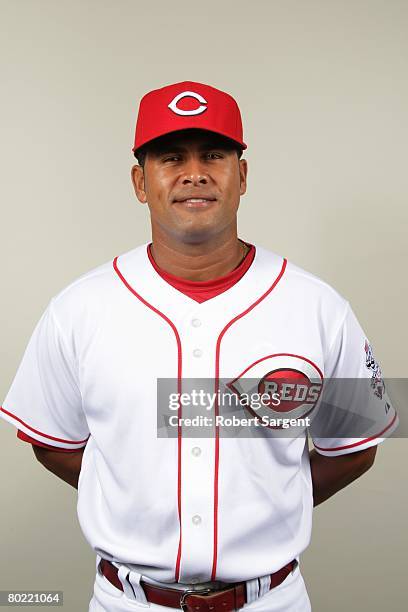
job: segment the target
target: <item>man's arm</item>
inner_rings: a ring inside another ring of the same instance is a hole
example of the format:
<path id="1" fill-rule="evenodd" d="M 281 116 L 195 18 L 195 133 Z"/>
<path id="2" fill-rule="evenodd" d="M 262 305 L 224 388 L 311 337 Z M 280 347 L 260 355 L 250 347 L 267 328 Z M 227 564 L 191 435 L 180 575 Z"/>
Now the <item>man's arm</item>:
<path id="1" fill-rule="evenodd" d="M 352 482 L 363 474 L 373 465 L 377 449 L 376 445 L 366 449 L 339 456 L 330 457 L 320 454 L 314 449 L 309 452 L 313 489 L 314 506 L 318 505 Z"/>
<path id="2" fill-rule="evenodd" d="M 81 468 L 83 452 L 85 447 L 76 451 L 69 452 L 69 453 L 50 450 L 36 445 L 31 445 L 38 461 L 47 469 L 68 483 L 75 488 L 78 488 L 78 479 Z"/>

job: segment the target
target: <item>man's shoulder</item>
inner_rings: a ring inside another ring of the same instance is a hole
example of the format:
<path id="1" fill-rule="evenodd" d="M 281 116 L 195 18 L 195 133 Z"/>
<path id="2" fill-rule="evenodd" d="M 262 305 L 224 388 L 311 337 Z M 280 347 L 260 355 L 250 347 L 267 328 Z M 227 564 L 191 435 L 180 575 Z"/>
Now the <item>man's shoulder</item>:
<path id="1" fill-rule="evenodd" d="M 311 299 L 336 304 L 341 308 L 347 306 L 347 299 L 331 284 L 317 275 L 296 264 L 289 259 L 262 246 L 256 245 L 256 249 L 259 257 L 262 261 L 264 266 L 272 265 L 274 261 L 282 262 L 284 269 L 282 277 L 282 286 L 286 286 L 288 291 L 292 293 L 294 298 L 299 299 L 303 304 L 307 299 Z"/>
<path id="2" fill-rule="evenodd" d="M 56 308 L 70 308 L 80 304 L 84 306 L 88 304 L 98 303 L 100 300 L 107 301 L 108 296 L 112 295 L 116 288 L 120 287 L 114 265 L 115 260 L 132 261 L 137 262 L 138 256 L 146 247 L 146 243 L 137 246 L 129 250 L 113 256 L 108 260 L 88 270 L 76 277 L 59 291 L 51 297 L 51 301 Z"/>

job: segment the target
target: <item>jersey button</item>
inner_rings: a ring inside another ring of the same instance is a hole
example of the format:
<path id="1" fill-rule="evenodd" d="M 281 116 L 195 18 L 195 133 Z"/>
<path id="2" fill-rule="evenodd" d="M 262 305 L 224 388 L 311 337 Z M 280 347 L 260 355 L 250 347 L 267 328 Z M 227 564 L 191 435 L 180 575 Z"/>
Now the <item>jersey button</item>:
<path id="1" fill-rule="evenodd" d="M 201 517 L 199 515 L 195 515 L 192 517 L 192 521 L 194 525 L 200 525 L 202 521 Z"/>
<path id="2" fill-rule="evenodd" d="M 194 349 L 193 353 L 194 357 L 198 358 L 202 356 L 203 352 L 201 349 L 197 348 L 195 349 Z"/>
<path id="3" fill-rule="evenodd" d="M 197 457 L 201 455 L 201 451 L 200 447 L 193 447 L 191 453 L 192 451 L 193 456 Z"/>
<path id="4" fill-rule="evenodd" d="M 197 318 L 193 318 L 191 322 L 191 323 L 193 327 L 197 327 L 201 326 L 201 320 Z"/>

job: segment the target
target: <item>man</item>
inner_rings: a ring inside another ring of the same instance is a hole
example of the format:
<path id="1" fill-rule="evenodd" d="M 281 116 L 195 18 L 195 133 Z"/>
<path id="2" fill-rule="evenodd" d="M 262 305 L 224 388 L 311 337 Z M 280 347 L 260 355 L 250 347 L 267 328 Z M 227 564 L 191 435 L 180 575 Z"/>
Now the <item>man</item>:
<path id="1" fill-rule="evenodd" d="M 224 92 L 197 82 L 181 82 L 147 93 L 140 103 L 133 151 L 139 162 L 130 172 L 137 199 L 149 207 L 153 239 L 79 277 L 51 299 L 34 331 L 0 414 L 19 428 L 18 436 L 32 443 L 37 459 L 48 469 L 78 489 L 78 517 L 85 536 L 96 553 L 96 578 L 89 610 L 116 612 L 139 609 L 202 611 L 304 611 L 311 610 L 298 559 L 310 541 L 312 509 L 366 472 L 373 464 L 377 445 L 397 427 L 398 417 L 381 395 L 380 410 L 366 436 L 327 433 L 329 403 L 318 409 L 323 379 L 357 378 L 380 381 L 380 371 L 369 344 L 348 302 L 327 284 L 273 252 L 237 238 L 237 213 L 241 195 L 246 193 L 247 173 L 240 112 L 234 99 Z M 276 404 L 266 402 L 257 414 L 252 403 L 235 409 L 242 416 L 258 415 L 234 435 L 225 435 L 217 420 L 224 410 L 219 391 L 228 387 L 241 401 L 253 380 L 260 391 L 279 391 Z M 211 435 L 192 434 L 182 420 L 188 410 L 180 399 L 190 380 L 210 380 L 215 398 L 208 411 Z M 312 436 L 315 447 L 309 454 L 307 428 L 279 436 L 280 425 L 259 426 L 263 417 L 320 414 L 325 426 Z M 157 406 L 161 381 L 174 381 L 177 392 L 176 428 L 162 436 Z"/>

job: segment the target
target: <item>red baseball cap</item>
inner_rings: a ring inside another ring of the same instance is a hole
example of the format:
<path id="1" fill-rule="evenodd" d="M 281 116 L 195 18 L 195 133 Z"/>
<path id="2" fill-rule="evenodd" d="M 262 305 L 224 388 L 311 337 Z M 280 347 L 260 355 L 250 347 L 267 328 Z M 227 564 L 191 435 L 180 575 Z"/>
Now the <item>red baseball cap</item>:
<path id="1" fill-rule="evenodd" d="M 134 145 L 132 151 L 134 152 L 148 142 L 163 135 L 185 129 L 194 128 L 214 132 L 235 141 L 243 150 L 248 147 L 243 141 L 243 131 L 240 110 L 234 98 L 227 93 L 208 85 L 191 81 L 184 81 L 179 83 L 169 85 L 149 92 L 143 96 L 140 102 L 136 126 Z"/>

